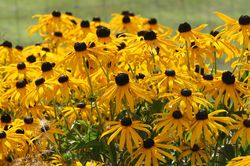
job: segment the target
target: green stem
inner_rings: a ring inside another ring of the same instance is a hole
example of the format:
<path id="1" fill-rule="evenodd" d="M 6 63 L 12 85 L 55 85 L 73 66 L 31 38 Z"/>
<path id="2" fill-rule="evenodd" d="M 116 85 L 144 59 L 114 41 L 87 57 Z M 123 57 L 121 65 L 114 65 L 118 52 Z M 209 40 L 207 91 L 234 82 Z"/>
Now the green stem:
<path id="1" fill-rule="evenodd" d="M 92 96 L 93 94 L 93 89 L 90 76 L 89 70 L 87 66 L 85 58 L 83 58 L 84 62 L 83 61 L 85 69 L 87 77 L 88 82 L 90 87 L 91 93 Z"/>
<path id="2" fill-rule="evenodd" d="M 216 52 L 214 52 L 214 74 L 217 74 L 217 61 Z"/>
<path id="3" fill-rule="evenodd" d="M 117 159 L 116 150 L 114 142 L 113 142 L 108 146 L 110 147 L 111 159 L 112 166 L 117 166 Z"/>
<path id="4" fill-rule="evenodd" d="M 243 39 L 242 51 L 238 61 L 239 63 L 242 62 L 243 58 L 244 58 L 244 54 L 247 48 L 245 41 L 245 39 Z M 232 73 L 234 73 L 236 69 L 238 66 L 239 65 L 236 65 L 233 70 Z"/>

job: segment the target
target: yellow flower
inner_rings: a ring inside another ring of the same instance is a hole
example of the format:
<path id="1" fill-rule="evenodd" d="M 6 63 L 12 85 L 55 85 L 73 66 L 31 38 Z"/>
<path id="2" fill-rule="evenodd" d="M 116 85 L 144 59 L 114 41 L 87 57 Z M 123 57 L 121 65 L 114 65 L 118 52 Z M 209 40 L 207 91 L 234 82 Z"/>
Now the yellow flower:
<path id="1" fill-rule="evenodd" d="M 232 143 L 234 143 L 238 140 L 237 139 L 241 138 L 241 146 L 248 146 L 250 143 L 250 116 L 247 114 L 243 114 L 242 117 L 239 116 L 235 114 L 231 115 L 236 119 L 235 124 L 230 127 L 230 129 L 234 129 L 237 130 L 232 136 L 232 140 L 231 138 Z"/>
<path id="2" fill-rule="evenodd" d="M 111 121 L 106 124 L 109 129 L 103 133 L 102 132 L 101 138 L 108 134 L 112 134 L 109 138 L 107 143 L 110 144 L 110 143 L 120 132 L 120 140 L 119 147 L 122 151 L 126 142 L 126 147 L 131 154 L 133 149 L 132 141 L 132 139 L 136 147 L 138 147 L 140 142 L 142 141 L 142 139 L 140 135 L 138 134 L 136 130 L 144 131 L 145 132 L 149 135 L 150 133 L 151 132 L 147 129 L 151 127 L 150 126 L 146 124 L 144 124 L 139 121 L 132 121 L 132 119 L 128 117 L 124 117 L 121 121 Z"/>
<path id="3" fill-rule="evenodd" d="M 154 166 L 158 166 L 158 160 L 160 160 L 162 162 L 166 163 L 166 158 L 168 158 L 172 160 L 175 160 L 174 156 L 170 153 L 165 151 L 165 150 L 169 150 L 182 151 L 177 147 L 176 147 L 173 145 L 166 143 L 166 139 L 160 135 L 156 137 L 152 139 L 153 138 L 149 138 L 143 141 L 140 146 L 135 152 L 131 154 L 131 162 L 137 159 L 135 165 L 135 166 L 139 166 L 144 163 L 145 166 L 151 166 L 151 164 Z"/>
<path id="4" fill-rule="evenodd" d="M 226 166 L 246 166 L 250 165 L 250 156 L 238 156 L 240 157 L 236 157 L 234 158 L 230 161 L 228 163 Z"/>
<path id="5" fill-rule="evenodd" d="M 104 101 L 108 103 L 115 98 L 116 111 L 118 114 L 121 110 L 122 106 L 122 99 L 125 98 L 126 98 L 129 107 L 131 111 L 134 111 L 135 102 L 135 98 L 136 99 L 139 97 L 149 102 L 152 102 L 151 97 L 152 99 L 152 95 L 150 92 L 143 89 L 138 86 L 137 85 L 137 84 L 131 81 L 130 80 L 129 75 L 125 73 L 119 73 L 115 78 L 115 83 L 111 81 L 111 85 L 106 89 L 104 94 L 101 97 L 101 101 L 104 102 Z"/>
<path id="6" fill-rule="evenodd" d="M 191 161 L 191 165 L 193 166 L 197 165 L 198 162 L 198 165 L 202 166 L 203 164 L 202 158 L 207 164 L 209 160 L 209 155 L 205 150 L 202 144 L 203 143 L 197 143 L 192 146 L 188 144 L 189 145 L 184 145 L 180 147 L 183 152 L 180 154 L 179 159 L 179 160 L 185 157 L 190 155 L 191 153 L 191 157 L 188 159 Z"/>
<path id="7" fill-rule="evenodd" d="M 222 125 L 219 123 L 225 123 L 223 124 L 231 125 L 231 124 L 233 120 L 229 117 L 214 117 L 214 115 L 224 112 L 227 112 L 224 110 L 218 110 L 208 113 L 206 109 L 200 109 L 195 116 L 195 118 L 192 122 L 190 126 L 191 141 L 190 144 L 192 146 L 196 143 L 202 141 L 202 139 L 206 140 L 208 143 L 212 144 L 217 138 L 219 134 L 219 131 L 221 131 L 225 133 L 226 134 L 228 134 L 228 130 Z"/>

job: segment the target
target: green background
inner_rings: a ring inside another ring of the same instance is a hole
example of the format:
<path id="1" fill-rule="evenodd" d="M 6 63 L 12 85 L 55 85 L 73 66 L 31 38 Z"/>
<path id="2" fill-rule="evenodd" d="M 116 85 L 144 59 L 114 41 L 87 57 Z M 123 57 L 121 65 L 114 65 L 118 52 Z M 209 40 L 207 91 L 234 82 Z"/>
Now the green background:
<path id="1" fill-rule="evenodd" d="M 31 19 L 32 15 L 37 14 L 44 14 L 52 12 L 54 10 L 59 10 L 63 12 L 68 11 L 72 12 L 74 15 L 83 19 L 87 19 L 91 20 L 93 16 L 101 16 L 102 20 L 108 21 L 111 17 L 111 13 L 117 12 L 119 13 L 124 10 L 128 10 L 132 11 L 136 14 L 146 17 L 154 17 L 158 19 L 160 24 L 166 25 L 176 30 L 180 23 L 187 21 L 194 27 L 205 22 L 210 25 L 204 30 L 208 32 L 222 23 L 213 13 L 213 11 L 219 11 L 236 19 L 238 19 L 241 14 L 249 14 L 250 0 L 0 0 L 0 42 L 7 40 L 11 41 L 15 44 L 25 45 L 32 44 L 39 41 L 40 39 L 36 34 L 32 37 L 28 37 L 26 29 L 37 21 Z"/>

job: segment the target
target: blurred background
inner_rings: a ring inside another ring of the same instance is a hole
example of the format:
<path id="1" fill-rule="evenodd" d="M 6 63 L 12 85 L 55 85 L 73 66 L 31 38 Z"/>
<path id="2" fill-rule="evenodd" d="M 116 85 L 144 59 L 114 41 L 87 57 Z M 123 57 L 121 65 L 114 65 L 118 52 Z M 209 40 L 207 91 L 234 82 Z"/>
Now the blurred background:
<path id="1" fill-rule="evenodd" d="M 27 28 L 38 21 L 31 18 L 33 14 L 45 14 L 50 13 L 54 10 L 58 10 L 62 12 L 71 12 L 76 16 L 85 19 L 91 20 L 93 16 L 100 16 L 105 21 L 109 21 L 112 13 L 119 13 L 124 10 L 129 10 L 144 17 L 153 17 L 157 18 L 159 23 L 170 27 L 176 30 L 179 24 L 185 22 L 189 22 L 194 27 L 206 22 L 209 26 L 204 30 L 208 32 L 223 22 L 212 13 L 215 11 L 219 11 L 233 18 L 237 19 L 241 16 L 239 15 L 248 14 L 249 16 L 250 0 L 0 0 L 0 40 L 1 44 L 4 40 L 8 40 L 15 44 L 25 45 L 33 44 L 40 41 L 39 35 L 35 35 L 30 38 L 27 34 Z"/>

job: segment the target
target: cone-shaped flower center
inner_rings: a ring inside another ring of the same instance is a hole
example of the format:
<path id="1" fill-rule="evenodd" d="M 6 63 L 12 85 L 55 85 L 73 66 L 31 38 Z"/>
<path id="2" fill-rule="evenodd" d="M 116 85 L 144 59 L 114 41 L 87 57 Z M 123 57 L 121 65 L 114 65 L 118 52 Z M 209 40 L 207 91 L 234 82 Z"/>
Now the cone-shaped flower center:
<path id="1" fill-rule="evenodd" d="M 96 16 L 92 18 L 92 21 L 97 22 L 101 22 L 101 18 L 97 16 Z"/>
<path id="2" fill-rule="evenodd" d="M 41 127 L 41 132 L 45 132 L 49 130 L 50 129 L 48 125 L 45 125 Z"/>
<path id="3" fill-rule="evenodd" d="M 131 126 L 132 125 L 132 121 L 131 118 L 127 117 L 124 117 L 121 121 L 121 125 L 124 126 Z"/>
<path id="4" fill-rule="evenodd" d="M 157 37 L 155 32 L 150 30 L 151 31 L 146 31 L 143 37 L 144 37 L 144 40 L 155 40 L 156 38 Z"/>
<path id="5" fill-rule="evenodd" d="M 25 133 L 23 129 L 18 129 L 14 132 L 17 134 L 24 134 Z"/>
<path id="6" fill-rule="evenodd" d="M 219 34 L 219 31 L 211 31 L 210 34 L 211 35 L 215 37 Z"/>
<path id="7" fill-rule="evenodd" d="M 24 62 L 19 63 L 17 64 L 17 68 L 18 70 L 22 70 L 26 68 L 26 66 Z"/>
<path id="8" fill-rule="evenodd" d="M 149 138 L 143 141 L 143 146 L 145 149 L 149 149 L 154 146 L 155 143 L 153 139 Z"/>
<path id="9" fill-rule="evenodd" d="M 129 15 L 124 15 L 123 19 L 122 20 L 123 23 L 126 24 L 131 22 Z"/>
<path id="10" fill-rule="evenodd" d="M 243 121 L 243 125 L 247 128 L 250 128 L 250 119 L 247 119 Z"/>
<path id="11" fill-rule="evenodd" d="M 143 36 L 145 35 L 147 31 L 143 30 L 142 30 L 138 32 L 137 31 L 137 35 L 138 37 Z"/>
<path id="12" fill-rule="evenodd" d="M 86 28 L 90 27 L 90 24 L 88 20 L 82 20 L 80 25 L 81 25 L 82 28 Z"/>
<path id="13" fill-rule="evenodd" d="M 6 138 L 6 134 L 5 131 L 0 131 L 0 139 Z"/>
<path id="14" fill-rule="evenodd" d="M 151 25 L 156 25 L 157 23 L 157 19 L 156 18 L 152 18 L 148 20 L 148 23 Z"/>
<path id="15" fill-rule="evenodd" d="M 223 72 L 222 77 L 222 81 L 226 84 L 231 85 L 235 83 L 235 76 L 229 71 L 225 71 L 227 72 Z"/>
<path id="16" fill-rule="evenodd" d="M 121 43 L 117 46 L 117 47 L 119 51 L 125 48 L 126 46 L 127 45 L 123 42 Z"/>
<path id="17" fill-rule="evenodd" d="M 75 106 L 78 108 L 85 108 L 86 107 L 86 103 L 82 102 L 80 102 Z"/>
<path id="18" fill-rule="evenodd" d="M 173 76 L 173 78 L 176 74 L 175 71 L 171 69 L 167 69 L 166 71 L 165 69 L 165 75 L 168 76 Z"/>
<path id="19" fill-rule="evenodd" d="M 137 75 L 136 76 L 137 81 L 139 79 L 144 79 L 145 77 L 146 76 L 142 73 L 140 73 Z"/>
<path id="20" fill-rule="evenodd" d="M 54 36 L 58 37 L 62 37 L 64 35 L 60 32 L 54 32 Z"/>
<path id="21" fill-rule="evenodd" d="M 122 86 L 128 84 L 129 82 L 129 78 L 128 74 L 124 73 L 120 73 L 115 77 L 115 81 L 118 86 Z"/>
<path id="22" fill-rule="evenodd" d="M 72 16 L 74 14 L 71 12 L 65 12 L 66 15 Z"/>
<path id="23" fill-rule="evenodd" d="M 70 78 L 66 75 L 61 75 L 58 79 L 59 84 L 60 83 L 64 83 L 68 81 L 69 79 Z"/>
<path id="24" fill-rule="evenodd" d="M 206 109 L 200 109 L 198 113 L 196 115 L 196 119 L 199 120 L 204 120 L 208 119 L 208 114 Z"/>
<path id="25" fill-rule="evenodd" d="M 106 28 L 108 27 L 101 26 L 99 27 L 98 27 L 96 31 L 96 35 L 100 38 L 102 38 L 109 37 L 111 32 L 110 33 L 110 29 Z"/>
<path id="26" fill-rule="evenodd" d="M 195 152 L 199 151 L 200 147 L 199 149 L 199 146 L 196 144 L 195 143 L 191 149 L 194 153 Z"/>
<path id="27" fill-rule="evenodd" d="M 240 25 L 246 25 L 250 24 L 250 17 L 247 15 L 244 15 L 240 16 L 240 17 L 238 21 Z"/>
<path id="28" fill-rule="evenodd" d="M 25 87 L 27 82 L 25 81 L 27 80 L 22 79 L 24 80 L 20 80 L 16 82 L 16 88 L 20 89 L 18 88 L 24 88 Z"/>
<path id="29" fill-rule="evenodd" d="M 9 48 L 12 48 L 12 43 L 8 41 L 4 41 L 1 45 L 1 46 Z"/>
<path id="30" fill-rule="evenodd" d="M 24 50 L 23 49 L 23 46 L 17 45 L 15 48 L 20 51 Z"/>
<path id="31" fill-rule="evenodd" d="M 77 42 L 74 44 L 74 48 L 76 52 L 80 52 L 86 50 L 87 48 L 87 44 L 86 46 L 85 42 Z"/>
<path id="32" fill-rule="evenodd" d="M 5 113 L 1 116 L 1 122 L 4 123 L 10 123 L 11 121 L 11 116 L 9 114 Z"/>
<path id="33" fill-rule="evenodd" d="M 181 111 L 179 110 L 177 110 L 172 113 L 172 117 L 175 119 L 181 119 L 183 117 Z"/>
<path id="34" fill-rule="evenodd" d="M 61 16 L 61 12 L 57 11 L 53 11 L 52 14 L 52 16 L 56 17 L 60 17 Z"/>
<path id="35" fill-rule="evenodd" d="M 26 59 L 29 63 L 33 63 L 36 62 L 36 57 L 34 55 L 29 55 Z"/>
<path id="36" fill-rule="evenodd" d="M 53 67 L 51 63 L 49 62 L 43 62 L 41 68 L 42 71 L 45 72 L 51 71 Z"/>
<path id="37" fill-rule="evenodd" d="M 27 124 L 32 124 L 33 122 L 34 121 L 32 116 L 28 116 L 24 118 L 24 122 Z"/>
<path id="38" fill-rule="evenodd" d="M 35 80 L 35 85 L 38 86 L 42 85 L 45 81 L 45 79 L 43 78 L 37 78 L 39 79 Z"/>
<path id="39" fill-rule="evenodd" d="M 46 47 L 43 47 L 42 50 L 46 52 L 50 52 L 50 49 Z"/>
<path id="40" fill-rule="evenodd" d="M 187 97 L 191 96 L 192 95 L 192 91 L 190 89 L 186 88 L 185 88 L 181 90 L 181 95 Z"/>
<path id="41" fill-rule="evenodd" d="M 191 31 L 191 27 L 189 23 L 185 22 L 181 24 L 180 24 L 178 28 L 178 31 L 181 33 L 183 33 Z"/>
<path id="42" fill-rule="evenodd" d="M 213 78 L 214 78 L 212 74 L 204 74 L 203 77 L 204 80 L 213 80 Z"/>

